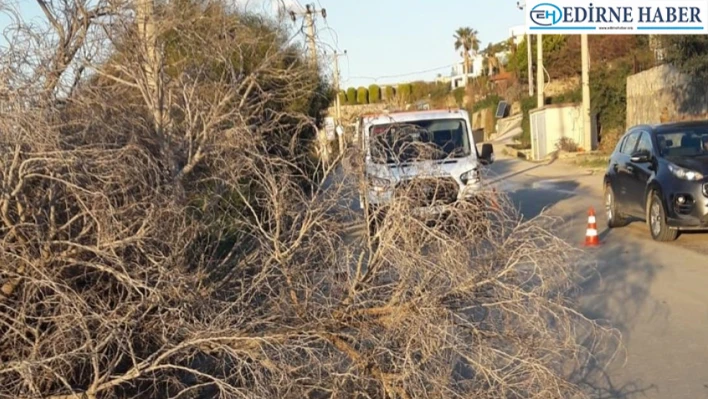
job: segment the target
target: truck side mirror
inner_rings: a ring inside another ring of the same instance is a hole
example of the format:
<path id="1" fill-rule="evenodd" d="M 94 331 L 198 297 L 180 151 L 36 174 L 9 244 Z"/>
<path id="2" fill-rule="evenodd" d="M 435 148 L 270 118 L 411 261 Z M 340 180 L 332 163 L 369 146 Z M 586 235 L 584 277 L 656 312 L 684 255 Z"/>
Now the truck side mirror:
<path id="1" fill-rule="evenodd" d="M 494 162 L 494 154 L 493 145 L 489 143 L 484 143 L 482 146 L 482 151 L 480 155 L 480 160 L 482 164 L 486 165 L 490 164 Z"/>

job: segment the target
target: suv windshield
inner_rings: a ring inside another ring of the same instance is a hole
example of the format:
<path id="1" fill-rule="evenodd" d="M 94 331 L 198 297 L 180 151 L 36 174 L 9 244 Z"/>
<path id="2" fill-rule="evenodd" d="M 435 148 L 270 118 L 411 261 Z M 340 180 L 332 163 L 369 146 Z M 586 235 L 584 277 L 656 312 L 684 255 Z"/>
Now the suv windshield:
<path id="1" fill-rule="evenodd" d="M 699 127 L 677 131 L 670 131 L 657 133 L 657 141 L 661 155 L 665 157 L 687 157 L 704 156 L 708 155 L 708 126 L 704 127 Z"/>
<path id="2" fill-rule="evenodd" d="M 434 120 L 424 120 L 401 123 L 396 123 L 375 125 L 370 128 L 371 153 L 374 163 L 406 163 L 423 160 L 439 160 L 447 158 L 457 158 L 469 156 L 471 152 L 469 137 L 464 119 L 438 119 Z"/>

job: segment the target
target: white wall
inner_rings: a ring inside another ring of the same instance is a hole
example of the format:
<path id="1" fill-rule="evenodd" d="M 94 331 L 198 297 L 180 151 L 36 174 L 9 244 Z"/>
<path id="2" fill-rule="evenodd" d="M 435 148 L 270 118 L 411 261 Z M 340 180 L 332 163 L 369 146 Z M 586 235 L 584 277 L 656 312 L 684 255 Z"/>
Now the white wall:
<path id="1" fill-rule="evenodd" d="M 581 117 L 579 106 L 567 106 L 550 108 L 545 110 L 546 125 L 547 133 L 546 137 L 547 149 L 554 151 L 558 142 L 563 138 L 568 138 L 580 146 L 582 146 L 584 141 L 583 134 L 583 121 Z"/>
<path id="2" fill-rule="evenodd" d="M 471 68 L 470 75 L 472 77 L 476 77 L 482 75 L 482 69 L 484 60 L 484 56 L 480 55 L 472 55 L 470 64 Z M 464 61 L 460 61 L 453 66 L 453 76 L 459 76 L 463 75 L 464 71 Z"/>
<path id="3" fill-rule="evenodd" d="M 453 75 L 451 78 L 451 86 L 453 90 L 459 87 L 464 87 L 466 83 L 466 79 L 464 79 L 464 61 L 460 61 L 455 65 L 453 67 Z M 471 68 L 471 73 L 467 74 L 470 78 L 474 78 L 482 75 L 483 71 L 484 56 L 477 54 L 479 55 L 472 55 L 470 64 Z"/>
<path id="4" fill-rule="evenodd" d="M 547 106 L 540 110 L 533 110 L 532 114 L 542 113 L 545 120 L 545 139 L 546 155 L 557 150 L 556 146 L 562 138 L 566 138 L 570 139 L 585 151 L 591 151 L 596 149 L 598 144 L 597 139 L 597 131 L 595 123 L 591 128 L 592 132 L 591 143 L 586 143 L 584 135 L 583 120 L 581 112 L 581 105 L 571 104 L 566 105 Z M 532 122 L 532 127 L 531 136 L 535 137 L 534 127 Z"/>

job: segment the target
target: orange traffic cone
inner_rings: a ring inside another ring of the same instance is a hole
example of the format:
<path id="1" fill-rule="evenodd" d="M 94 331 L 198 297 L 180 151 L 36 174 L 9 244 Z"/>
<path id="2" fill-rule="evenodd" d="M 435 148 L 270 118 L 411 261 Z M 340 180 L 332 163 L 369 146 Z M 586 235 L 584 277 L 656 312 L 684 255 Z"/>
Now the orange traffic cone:
<path id="1" fill-rule="evenodd" d="M 600 245 L 598 233 L 595 213 L 594 208 L 590 207 L 588 214 L 588 226 L 586 231 L 585 246 L 596 246 Z"/>

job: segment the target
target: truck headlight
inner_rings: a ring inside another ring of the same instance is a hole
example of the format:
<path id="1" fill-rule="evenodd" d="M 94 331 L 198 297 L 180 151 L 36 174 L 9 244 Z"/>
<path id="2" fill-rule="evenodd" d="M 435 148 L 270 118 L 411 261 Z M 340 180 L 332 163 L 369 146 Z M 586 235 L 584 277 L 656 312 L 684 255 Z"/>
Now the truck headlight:
<path id="1" fill-rule="evenodd" d="M 673 164 L 669 164 L 669 169 L 674 175 L 680 179 L 691 181 L 696 181 L 701 180 L 705 177 L 701 173 L 691 170 L 677 166 Z"/>
<path id="2" fill-rule="evenodd" d="M 460 177 L 461 182 L 465 185 L 467 185 L 469 181 L 479 181 L 480 179 L 480 175 L 479 170 L 476 168 L 462 174 Z"/>

